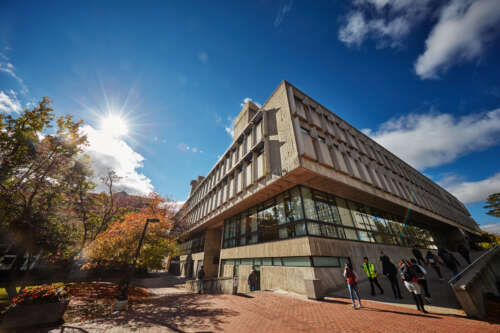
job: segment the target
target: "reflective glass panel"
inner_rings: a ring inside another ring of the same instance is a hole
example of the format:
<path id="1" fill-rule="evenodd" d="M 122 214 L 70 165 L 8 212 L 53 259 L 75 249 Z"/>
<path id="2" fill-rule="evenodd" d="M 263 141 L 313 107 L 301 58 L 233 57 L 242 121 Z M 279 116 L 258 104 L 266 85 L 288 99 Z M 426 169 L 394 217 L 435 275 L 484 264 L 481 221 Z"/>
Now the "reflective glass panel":
<path id="1" fill-rule="evenodd" d="M 306 187 L 301 187 L 302 197 L 304 201 L 304 205 L 305 215 L 307 219 L 315 220 L 319 220 L 318 219 L 315 206 L 310 189 Z"/>
<path id="2" fill-rule="evenodd" d="M 290 218 L 290 222 L 302 220 L 304 217 L 302 207 L 301 199 L 298 186 L 290 191 L 291 195 L 290 202 L 290 208 L 291 208 L 289 216 Z"/>
<path id="3" fill-rule="evenodd" d="M 317 236 L 321 236 L 321 231 L 318 223 L 316 223 L 308 222 L 307 225 L 308 234 L 311 235 Z"/>
<path id="4" fill-rule="evenodd" d="M 320 201 L 316 201 L 316 205 L 319 221 L 330 223 L 334 223 L 335 222 L 330 206 L 327 202 Z"/>
<path id="5" fill-rule="evenodd" d="M 300 223 L 295 225 L 295 236 L 301 236 L 306 235 L 306 230 L 305 225 L 304 223 Z"/>
<path id="6" fill-rule="evenodd" d="M 273 265 L 273 261 L 272 258 L 263 258 L 262 261 L 262 265 L 267 266 L 271 266 Z"/>
<path id="7" fill-rule="evenodd" d="M 340 267 L 339 257 L 312 257 L 314 267 Z"/>
<path id="8" fill-rule="evenodd" d="M 309 257 L 284 257 L 283 259 L 282 257 L 283 265 L 284 266 L 304 267 L 308 267 L 312 265 L 311 264 Z"/>

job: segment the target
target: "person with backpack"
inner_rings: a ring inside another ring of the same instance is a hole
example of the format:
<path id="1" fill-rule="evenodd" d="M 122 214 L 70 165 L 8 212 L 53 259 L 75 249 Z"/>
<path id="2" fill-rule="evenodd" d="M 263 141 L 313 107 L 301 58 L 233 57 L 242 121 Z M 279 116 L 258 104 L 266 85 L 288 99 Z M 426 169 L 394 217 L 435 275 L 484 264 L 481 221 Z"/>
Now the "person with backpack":
<path id="1" fill-rule="evenodd" d="M 202 265 L 199 271 L 198 270 L 197 279 L 197 284 L 198 294 L 201 294 L 203 290 L 203 280 L 205 276 L 205 274 L 203 266 Z"/>
<path id="2" fill-rule="evenodd" d="M 352 301 L 352 305 L 354 309 L 356 309 L 355 298 L 356 297 L 358 301 L 358 308 L 359 310 L 362 306 L 361 301 L 359 294 L 359 290 L 357 285 L 358 283 L 358 275 L 353 271 L 352 266 L 349 262 L 345 264 L 344 273 L 344 277 L 346 280 L 347 285 L 350 297 L 351 297 Z"/>
<path id="3" fill-rule="evenodd" d="M 440 262 L 439 257 L 435 256 L 431 251 L 428 251 L 426 255 L 426 259 L 428 264 L 430 264 L 434 269 L 438 275 L 439 279 L 440 280 L 441 280 L 442 282 L 443 278 L 440 268 Z"/>
<path id="4" fill-rule="evenodd" d="M 410 262 L 406 260 L 401 260 L 399 266 L 401 273 L 401 278 L 404 284 L 408 291 L 412 294 L 418 310 L 424 313 L 429 313 L 425 309 L 421 294 L 421 289 L 418 283 L 417 273 L 414 266 L 412 266 Z"/>
<path id="5" fill-rule="evenodd" d="M 401 293 L 398 281 L 397 274 L 397 269 L 395 265 L 390 261 L 390 258 L 381 251 L 381 255 L 380 260 L 382 263 L 383 273 L 389 280 L 390 281 L 392 290 L 393 290 L 394 296 L 396 299 L 402 299 Z"/>
<path id="6" fill-rule="evenodd" d="M 377 277 L 377 272 L 375 269 L 373 264 L 369 262 L 367 257 L 364 257 L 364 262 L 362 267 L 365 272 L 366 273 L 370 283 L 371 289 L 371 295 L 375 297 L 375 293 L 374 284 L 379 288 L 381 294 L 384 294 L 384 291 L 378 282 Z"/>
<path id="7" fill-rule="evenodd" d="M 425 296 L 424 297 L 426 301 L 430 304 L 431 304 L 431 296 L 428 290 L 428 286 L 426 278 L 427 270 L 426 272 L 425 268 L 418 264 L 417 263 L 417 262 L 413 257 L 410 261 L 412 265 L 412 266 L 416 268 L 418 282 L 421 287 L 423 288 Z"/>

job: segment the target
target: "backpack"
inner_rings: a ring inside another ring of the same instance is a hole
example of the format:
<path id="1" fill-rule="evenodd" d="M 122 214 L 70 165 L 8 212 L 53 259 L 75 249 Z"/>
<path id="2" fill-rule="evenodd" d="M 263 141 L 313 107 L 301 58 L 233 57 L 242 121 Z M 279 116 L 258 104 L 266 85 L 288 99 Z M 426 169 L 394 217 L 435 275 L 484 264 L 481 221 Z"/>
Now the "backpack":
<path id="1" fill-rule="evenodd" d="M 425 275 L 421 268 L 417 265 L 413 265 L 413 266 L 409 268 L 414 268 L 415 274 L 418 279 L 424 278 L 425 276 Z"/>
<path id="2" fill-rule="evenodd" d="M 351 285 L 355 285 L 357 284 L 357 280 L 356 276 L 352 270 L 349 270 L 346 275 L 347 283 Z"/>
<path id="3" fill-rule="evenodd" d="M 415 271 L 414 266 L 411 267 L 405 266 L 405 268 L 403 271 L 403 280 L 408 282 L 412 282 L 416 277 L 417 279 L 417 275 Z"/>

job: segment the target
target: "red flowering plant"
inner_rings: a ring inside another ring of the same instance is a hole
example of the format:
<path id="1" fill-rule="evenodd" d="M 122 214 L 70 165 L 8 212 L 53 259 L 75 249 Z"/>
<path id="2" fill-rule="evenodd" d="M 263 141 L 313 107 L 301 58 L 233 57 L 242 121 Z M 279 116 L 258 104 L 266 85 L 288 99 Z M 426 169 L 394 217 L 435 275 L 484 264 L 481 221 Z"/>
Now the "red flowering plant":
<path id="1" fill-rule="evenodd" d="M 22 304 L 41 304 L 52 303 L 67 302 L 71 294 L 70 288 L 61 284 L 54 284 L 50 285 L 43 285 L 39 286 L 27 287 L 22 290 L 21 291 L 18 296 L 12 299 L 11 308 Z"/>

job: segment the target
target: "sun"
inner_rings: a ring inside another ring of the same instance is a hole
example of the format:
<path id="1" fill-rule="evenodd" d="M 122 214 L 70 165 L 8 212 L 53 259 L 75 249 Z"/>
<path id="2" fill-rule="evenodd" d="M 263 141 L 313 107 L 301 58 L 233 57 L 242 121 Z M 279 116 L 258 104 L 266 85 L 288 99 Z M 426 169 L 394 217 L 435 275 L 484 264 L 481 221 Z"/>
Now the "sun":
<path id="1" fill-rule="evenodd" d="M 101 119 L 101 130 L 109 134 L 114 137 L 119 137 L 126 136 L 129 132 L 129 127 L 126 120 L 122 117 L 118 115 L 112 114 L 108 114 L 107 116 Z"/>

